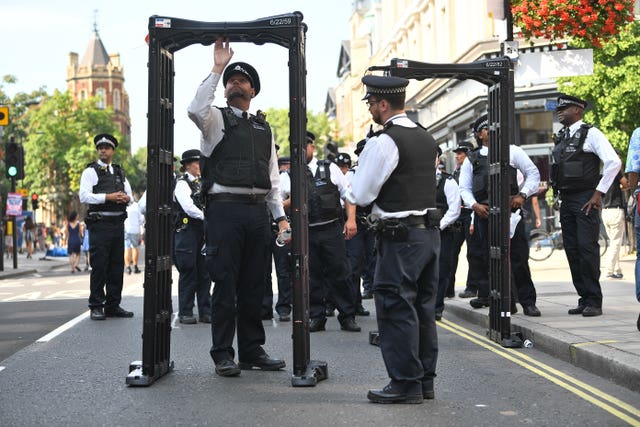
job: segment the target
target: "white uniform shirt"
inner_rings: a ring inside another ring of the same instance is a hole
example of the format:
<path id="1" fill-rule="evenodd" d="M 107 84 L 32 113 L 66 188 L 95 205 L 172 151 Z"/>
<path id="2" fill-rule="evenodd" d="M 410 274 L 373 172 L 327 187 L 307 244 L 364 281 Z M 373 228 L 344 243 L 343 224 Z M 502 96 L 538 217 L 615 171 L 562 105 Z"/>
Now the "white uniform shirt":
<path id="1" fill-rule="evenodd" d="M 198 88 L 195 96 L 188 108 L 188 114 L 191 119 L 201 131 L 200 151 L 204 156 L 209 157 L 215 148 L 222 140 L 225 128 L 222 112 L 213 105 L 215 89 L 220 79 L 221 74 L 210 73 Z M 274 218 L 285 216 L 280 195 L 279 185 L 280 179 L 275 146 L 272 140 L 271 145 L 271 154 L 269 164 L 269 173 L 271 184 L 271 190 L 259 188 L 234 187 L 226 186 L 214 183 L 209 190 L 209 194 L 222 193 L 245 194 L 264 194 L 267 205 Z M 231 107 L 235 115 L 242 120 L 242 111 L 236 107 Z"/>
<path id="2" fill-rule="evenodd" d="M 350 202 L 359 206 L 366 206 L 374 202 L 383 186 L 397 166 L 399 161 L 399 154 L 396 144 L 389 135 L 383 133 L 368 139 L 366 144 L 358 159 L 358 168 L 351 181 L 351 187 L 347 199 Z M 401 218 L 413 215 L 424 215 L 428 209 L 417 211 L 384 212 L 375 202 L 372 207 L 372 213 L 382 218 Z M 395 125 L 411 128 L 418 126 L 403 113 L 390 118 L 387 122 L 391 121 Z"/>
<path id="3" fill-rule="evenodd" d="M 290 173 L 286 172 L 282 172 L 284 173 L 280 173 L 280 193 L 282 200 L 284 200 L 288 199 L 291 195 L 291 182 Z"/>
<path id="4" fill-rule="evenodd" d="M 621 161 L 619 157 L 604 134 L 598 129 L 592 126 L 589 130 L 583 146 L 583 151 L 596 154 L 600 158 L 603 163 L 602 177 L 597 185 L 596 190 L 601 192 L 606 193 L 611 185 L 614 181 L 621 167 Z M 570 136 L 573 136 L 584 122 L 580 120 L 569 127 Z"/>
<path id="5" fill-rule="evenodd" d="M 537 193 L 540 179 L 540 175 L 538 169 L 525 152 L 519 147 L 511 144 L 509 148 L 510 156 L 510 165 L 522 173 L 524 181 L 520 187 L 520 191 L 524 193 L 529 197 Z M 459 181 L 460 190 L 465 207 L 471 208 L 477 202 L 473 194 L 472 186 L 473 178 L 473 167 L 468 156 L 461 165 Z M 488 147 L 484 146 L 480 148 L 480 154 L 484 156 L 488 156 Z"/>
<path id="6" fill-rule="evenodd" d="M 93 167 L 87 167 L 83 172 L 81 176 L 79 194 L 80 203 L 91 204 L 104 204 L 106 201 L 106 193 L 93 193 L 93 188 L 98 182 L 98 175 Z M 133 197 L 131 187 L 125 177 L 124 184 L 124 191 L 133 201 Z M 106 166 L 111 174 L 113 172 L 113 168 L 110 164 L 108 165 L 100 160 L 96 162 L 101 166 Z M 114 216 L 121 215 L 121 212 L 98 212 L 101 214 L 107 216 Z"/>
<path id="7" fill-rule="evenodd" d="M 445 179 L 444 190 L 448 205 L 448 209 L 444 214 L 440 222 L 440 229 L 443 230 L 455 222 L 458 218 L 461 212 L 459 187 L 455 180 L 452 176 L 450 179 Z M 435 176 L 441 175 L 439 171 L 437 171 Z"/>
<path id="8" fill-rule="evenodd" d="M 340 198 L 344 200 L 347 196 L 349 188 L 349 182 L 338 166 L 335 163 L 331 162 L 329 164 L 329 169 L 330 179 L 333 184 L 336 185 L 340 194 Z M 314 156 L 311 161 L 306 165 L 315 178 L 318 167 L 318 161 Z M 334 221 L 336 220 L 326 221 L 323 222 L 310 224 L 310 226 L 314 226 L 323 225 Z"/>
<path id="9" fill-rule="evenodd" d="M 192 192 L 187 182 L 182 179 L 178 179 L 174 191 L 175 200 L 177 201 L 188 216 L 195 219 L 204 220 L 204 214 L 202 210 L 195 205 L 191 196 Z M 187 172 L 186 175 L 189 182 L 193 182 L 197 178 Z"/>

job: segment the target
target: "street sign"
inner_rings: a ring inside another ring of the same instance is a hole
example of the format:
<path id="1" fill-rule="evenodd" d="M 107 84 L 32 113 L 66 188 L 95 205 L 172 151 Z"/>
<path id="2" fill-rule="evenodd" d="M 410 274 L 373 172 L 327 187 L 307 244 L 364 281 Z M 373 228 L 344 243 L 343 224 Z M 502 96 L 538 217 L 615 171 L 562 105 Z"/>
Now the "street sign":
<path id="1" fill-rule="evenodd" d="M 18 188 L 16 191 L 16 192 L 21 194 L 24 197 L 28 197 L 29 195 L 29 190 L 25 188 Z"/>
<path id="2" fill-rule="evenodd" d="M 7 126 L 9 123 L 9 107 L 7 106 L 0 106 L 0 126 Z"/>
<path id="3" fill-rule="evenodd" d="M 7 195 L 6 214 L 9 216 L 18 216 L 22 215 L 22 195 L 19 193 L 8 193 Z"/>

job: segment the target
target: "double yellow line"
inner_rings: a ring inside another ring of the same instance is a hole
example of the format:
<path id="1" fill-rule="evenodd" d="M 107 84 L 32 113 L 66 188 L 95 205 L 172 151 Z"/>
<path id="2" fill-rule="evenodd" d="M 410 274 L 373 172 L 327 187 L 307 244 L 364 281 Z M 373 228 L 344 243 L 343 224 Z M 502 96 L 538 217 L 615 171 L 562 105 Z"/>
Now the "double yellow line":
<path id="1" fill-rule="evenodd" d="M 437 323 L 441 327 L 502 357 L 523 367 L 565 389 L 618 418 L 635 427 L 640 427 L 640 409 L 624 402 L 598 389 L 587 384 L 513 349 L 503 348 L 498 344 L 472 331 L 462 327 L 445 319 Z"/>

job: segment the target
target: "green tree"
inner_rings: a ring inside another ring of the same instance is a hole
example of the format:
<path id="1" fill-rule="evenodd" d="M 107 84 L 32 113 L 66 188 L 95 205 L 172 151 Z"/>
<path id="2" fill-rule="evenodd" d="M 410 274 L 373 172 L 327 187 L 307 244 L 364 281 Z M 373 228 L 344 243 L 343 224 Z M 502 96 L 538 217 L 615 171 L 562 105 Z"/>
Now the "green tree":
<path id="1" fill-rule="evenodd" d="M 558 79 L 560 91 L 587 100 L 590 105 L 584 119 L 602 130 L 614 147 L 619 150 L 624 160 L 626 156 L 630 135 L 640 124 L 640 71 L 640 21 L 635 21 L 627 26 L 612 42 L 606 44 L 600 49 L 594 49 L 594 71 L 592 75 Z M 571 46 L 582 47 L 578 42 Z"/>
<path id="2" fill-rule="evenodd" d="M 96 161 L 96 153 L 92 138 L 99 133 L 112 133 L 121 141 L 114 157 L 114 163 L 121 163 L 129 157 L 128 141 L 122 141 L 111 119 L 112 111 L 108 109 L 98 109 L 96 99 L 87 99 L 76 104 L 68 92 L 55 91 L 52 96 L 44 98 L 38 108 L 28 113 L 28 117 L 30 126 L 27 139 L 24 143 L 25 153 L 25 182 L 32 191 L 47 196 L 49 201 L 53 203 L 57 214 L 65 215 L 70 205 L 72 209 L 79 209 L 78 193 L 81 174 L 89 162 Z"/>
<path id="3" fill-rule="evenodd" d="M 326 144 L 331 140 L 339 146 L 344 146 L 344 141 L 336 137 L 337 133 L 337 125 L 334 120 L 330 120 L 324 113 L 314 113 L 307 110 L 307 130 L 313 133 L 316 137 L 316 153 L 320 158 L 324 157 L 323 151 Z M 275 142 L 279 147 L 279 156 L 289 156 L 290 152 L 289 129 L 289 110 L 285 109 L 268 109 L 266 112 L 267 118 L 273 134 Z"/>

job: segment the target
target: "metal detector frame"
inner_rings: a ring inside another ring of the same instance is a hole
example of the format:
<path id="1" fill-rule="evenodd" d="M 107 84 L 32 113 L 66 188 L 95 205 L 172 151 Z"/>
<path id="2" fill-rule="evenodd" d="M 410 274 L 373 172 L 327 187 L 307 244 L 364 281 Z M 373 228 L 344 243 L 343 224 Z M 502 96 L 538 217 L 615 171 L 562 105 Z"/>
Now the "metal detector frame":
<path id="1" fill-rule="evenodd" d="M 509 144 L 515 140 L 514 76 L 513 65 L 509 58 L 505 57 L 462 64 L 442 64 L 426 63 L 403 59 L 392 59 L 389 66 L 372 66 L 369 71 L 383 71 L 389 75 L 419 80 L 438 78 L 471 79 L 488 86 L 489 158 L 489 236 L 490 256 L 489 277 L 490 283 L 489 338 L 505 347 L 522 347 L 522 337 L 520 333 L 511 331 L 511 302 L 510 245 L 509 230 L 510 208 L 509 171 L 510 165 Z"/>
<path id="2" fill-rule="evenodd" d="M 147 234 L 145 259 L 142 361 L 131 362 L 126 380 L 129 386 L 148 386 L 173 369 L 174 363 L 170 359 L 170 340 L 172 309 L 171 293 L 172 277 L 172 222 L 174 125 L 174 52 L 193 44 L 211 45 L 219 36 L 234 42 L 248 42 L 256 44 L 273 43 L 289 49 L 290 142 L 292 166 L 292 208 L 293 322 L 293 386 L 314 386 L 318 381 L 327 378 L 326 362 L 310 361 L 308 288 L 309 284 L 308 255 L 308 231 L 306 170 L 306 81 L 305 38 L 307 28 L 300 11 L 246 22 L 204 22 L 159 16 L 149 17 L 149 52 L 147 196 Z"/>

